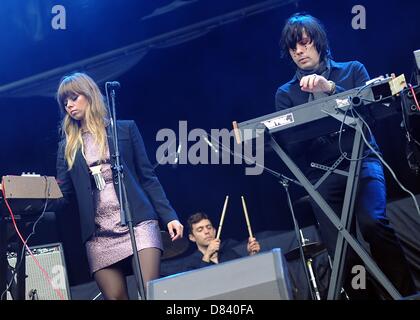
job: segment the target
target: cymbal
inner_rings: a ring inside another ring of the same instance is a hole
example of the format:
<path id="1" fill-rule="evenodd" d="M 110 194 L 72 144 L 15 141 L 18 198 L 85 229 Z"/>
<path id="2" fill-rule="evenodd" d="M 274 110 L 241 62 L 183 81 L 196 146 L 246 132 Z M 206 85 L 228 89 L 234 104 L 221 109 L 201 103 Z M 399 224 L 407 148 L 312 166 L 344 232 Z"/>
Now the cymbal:
<path id="1" fill-rule="evenodd" d="M 189 246 L 189 242 L 187 238 L 183 237 L 174 241 L 173 242 L 168 232 L 164 231 L 161 231 L 161 235 L 163 247 L 163 252 L 161 258 L 162 260 L 172 258 L 182 254 L 183 253 L 187 250 Z"/>
<path id="2" fill-rule="evenodd" d="M 305 256 L 305 258 L 313 258 L 317 255 L 321 253 L 322 251 L 326 250 L 325 246 L 321 243 L 317 242 L 313 242 L 311 243 L 307 243 L 303 245 L 302 246 L 303 251 Z M 291 250 L 285 254 L 285 258 L 288 260 L 293 260 L 299 258 L 300 254 L 300 252 L 299 247 L 296 247 Z"/>

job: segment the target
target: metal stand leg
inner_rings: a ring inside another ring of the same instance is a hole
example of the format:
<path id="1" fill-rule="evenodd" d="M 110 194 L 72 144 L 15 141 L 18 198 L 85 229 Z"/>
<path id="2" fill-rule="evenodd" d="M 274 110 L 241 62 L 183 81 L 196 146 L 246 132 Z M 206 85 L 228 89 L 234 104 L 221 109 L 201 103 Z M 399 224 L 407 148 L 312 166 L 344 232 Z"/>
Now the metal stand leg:
<path id="1" fill-rule="evenodd" d="M 17 284 L 17 295 L 16 300 L 25 300 L 26 298 L 26 250 L 22 242 L 18 242 L 18 246 L 16 256 L 16 263 L 15 268 L 17 268 L 16 282 Z"/>
<path id="2" fill-rule="evenodd" d="M 312 286 L 315 296 L 316 300 L 321 300 L 321 298 L 317 284 L 315 276 L 312 265 L 312 258 L 310 258 L 306 260 L 306 263 L 309 273 Z"/>
<path id="3" fill-rule="evenodd" d="M 6 254 L 7 252 L 7 245 L 6 226 L 6 222 L 5 222 L 3 217 L 0 216 L 0 296 L 0 300 L 6 300 L 7 298 L 7 292 L 5 291 L 7 287 L 7 263 L 8 265 L 7 258 Z"/>
<path id="4" fill-rule="evenodd" d="M 296 239 L 298 244 L 300 256 L 308 284 L 309 292 L 310 290 L 312 300 L 315 300 L 315 296 L 314 293 L 311 288 L 312 286 L 310 277 L 306 266 L 305 257 L 303 249 L 303 247 L 305 244 L 305 240 L 301 231 L 299 228 L 298 223 L 295 217 L 293 207 L 288 189 L 288 182 L 286 179 L 282 179 L 280 183 L 281 183 L 285 190 L 287 196 L 288 204 L 292 217 L 295 231 L 296 235 Z"/>

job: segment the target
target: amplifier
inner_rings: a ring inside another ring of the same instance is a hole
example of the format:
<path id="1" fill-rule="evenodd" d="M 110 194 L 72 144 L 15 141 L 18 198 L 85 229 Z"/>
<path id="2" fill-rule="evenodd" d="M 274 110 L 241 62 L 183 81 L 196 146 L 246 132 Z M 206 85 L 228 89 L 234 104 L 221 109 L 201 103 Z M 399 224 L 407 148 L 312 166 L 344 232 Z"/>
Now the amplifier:
<path id="1" fill-rule="evenodd" d="M 52 283 L 48 281 L 31 256 L 27 252 L 25 258 L 27 275 L 25 283 L 25 300 L 59 300 L 60 298 L 54 289 L 58 289 L 66 300 L 70 300 L 70 293 L 66 267 L 63 250 L 61 243 L 54 243 L 45 245 L 30 247 L 31 251 L 42 267 L 47 273 Z M 8 253 L 8 261 L 13 270 L 16 266 L 17 257 L 16 253 Z M 16 287 L 16 283 L 13 283 L 11 292 Z"/>
<path id="2" fill-rule="evenodd" d="M 277 248 L 270 251 L 242 258 L 199 269 L 178 274 L 155 280 L 149 281 L 147 293 L 149 300 L 200 300 L 205 299 L 212 300 L 216 299 L 223 300 L 289 300 L 293 299 L 288 270 L 281 249 Z"/>

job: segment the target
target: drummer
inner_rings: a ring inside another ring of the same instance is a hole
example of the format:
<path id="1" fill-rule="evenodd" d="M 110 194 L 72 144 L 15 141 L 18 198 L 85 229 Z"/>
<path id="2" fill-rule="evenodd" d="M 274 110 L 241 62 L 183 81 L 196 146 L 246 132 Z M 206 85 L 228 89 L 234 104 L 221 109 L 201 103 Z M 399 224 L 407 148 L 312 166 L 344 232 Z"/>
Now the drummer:
<path id="1" fill-rule="evenodd" d="M 197 250 L 195 254 L 196 260 L 191 265 L 191 269 L 194 269 L 234 259 L 241 256 L 232 249 L 232 248 L 239 244 L 239 242 L 232 239 L 226 239 L 222 244 L 220 239 L 216 237 L 216 230 L 207 215 L 201 211 L 190 216 L 187 222 L 189 230 L 189 239 L 197 245 Z M 260 244 L 253 236 L 248 238 L 247 250 L 249 255 L 254 255 L 260 251 Z"/>
<path id="2" fill-rule="evenodd" d="M 233 239 L 227 239 L 222 242 L 216 235 L 216 230 L 209 218 L 204 212 L 199 212 L 190 216 L 187 221 L 189 232 L 189 239 L 196 244 L 197 250 L 188 256 L 174 261 L 162 261 L 161 266 L 161 276 L 165 276 L 181 272 L 193 270 L 242 257 L 233 248 L 241 243 Z M 247 249 L 248 255 L 253 255 L 261 251 L 259 242 L 253 237 L 248 237 Z"/>

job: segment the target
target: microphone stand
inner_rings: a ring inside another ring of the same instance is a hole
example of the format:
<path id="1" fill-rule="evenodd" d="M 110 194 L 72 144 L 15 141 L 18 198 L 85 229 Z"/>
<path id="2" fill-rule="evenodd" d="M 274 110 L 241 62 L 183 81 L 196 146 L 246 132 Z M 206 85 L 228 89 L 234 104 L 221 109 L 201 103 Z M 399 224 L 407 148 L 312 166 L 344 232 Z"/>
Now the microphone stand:
<path id="1" fill-rule="evenodd" d="M 305 274 L 309 287 L 309 292 L 310 290 L 312 300 L 320 300 L 319 293 L 314 294 L 312 290 L 312 285 L 311 278 L 309 274 L 307 269 L 306 258 L 304 254 L 303 248 L 305 245 L 305 239 L 299 227 L 297 220 L 295 216 L 293 207 L 288 187 L 289 187 L 289 181 L 293 181 L 292 179 L 282 176 L 279 182 L 283 186 L 287 196 L 287 201 L 292 217 L 295 232 L 299 250 L 300 256 L 304 269 Z M 317 286 L 314 286 L 314 289 L 317 290 Z"/>
<path id="2" fill-rule="evenodd" d="M 312 288 L 312 284 L 307 267 L 306 259 L 304 253 L 303 248 L 305 244 L 305 240 L 300 230 L 297 220 L 295 216 L 293 207 L 288 187 L 290 181 L 296 185 L 301 186 L 303 185 L 298 181 L 290 178 L 265 166 L 260 164 L 256 161 L 254 161 L 253 165 L 260 167 L 265 171 L 271 174 L 278 179 L 280 184 L 283 186 L 287 196 L 287 201 L 290 212 L 291 212 L 294 228 L 299 249 L 300 256 L 308 286 L 309 292 L 310 290 L 312 300 L 319 299 L 319 295 L 320 294 L 316 293 L 316 298 Z M 232 156 L 238 155 L 230 149 L 225 146 L 217 141 L 216 143 L 222 146 L 222 150 L 228 150 Z M 210 146 L 212 150 L 216 151 L 217 150 L 214 146 L 209 140 L 205 138 L 206 143 Z M 242 159 L 250 161 L 250 159 L 241 154 L 239 155 Z M 209 138 L 212 138 L 211 134 Z"/>
<path id="3" fill-rule="evenodd" d="M 112 168 L 117 172 L 118 183 L 118 192 L 120 207 L 120 217 L 122 226 L 128 226 L 133 252 L 133 257 L 134 261 L 133 270 L 135 276 L 138 292 L 141 300 L 146 300 L 145 289 L 143 284 L 143 280 L 135 237 L 132 216 L 128 201 L 127 193 L 124 181 L 124 176 L 123 167 L 121 164 L 119 148 L 117 126 L 115 103 L 115 89 L 112 87 L 110 92 L 112 113 L 110 111 L 111 121 L 111 129 L 112 135 L 111 139 L 114 146 L 115 154 L 111 156 L 115 158 L 115 163 Z M 108 81 L 105 85 L 107 90 Z M 107 108 L 110 108 L 109 104 Z"/>
<path id="4" fill-rule="evenodd" d="M 307 281 L 312 300 L 320 300 L 319 293 L 317 292 L 314 294 L 312 287 L 313 286 L 311 278 L 308 271 L 306 259 L 303 249 L 305 245 L 305 238 L 304 238 L 294 213 L 294 210 L 289 191 L 289 183 L 291 182 L 299 186 L 302 186 L 301 183 L 282 174 L 274 171 L 265 167 L 266 166 L 262 166 L 263 169 L 269 172 L 277 178 L 284 189 L 287 197 L 287 202 L 292 218 L 294 229 L 299 250 L 299 254 L 303 267 L 305 273 L 305 277 Z M 313 289 L 317 289 L 315 285 Z"/>

